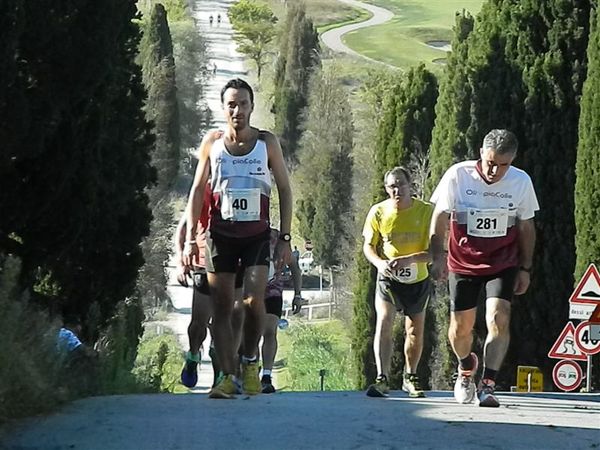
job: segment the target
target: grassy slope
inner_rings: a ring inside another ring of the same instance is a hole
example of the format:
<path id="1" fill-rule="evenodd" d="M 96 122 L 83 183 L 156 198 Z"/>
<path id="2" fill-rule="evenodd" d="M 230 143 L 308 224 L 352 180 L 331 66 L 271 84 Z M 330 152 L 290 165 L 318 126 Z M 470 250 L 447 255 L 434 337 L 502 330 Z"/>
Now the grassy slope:
<path id="1" fill-rule="evenodd" d="M 454 23 L 455 12 L 465 8 L 475 14 L 480 10 L 483 0 L 372 0 L 368 2 L 390 10 L 397 15 L 387 24 L 360 30 L 347 34 L 344 38 L 345 44 L 358 52 L 370 57 L 402 68 L 406 68 L 417 64 L 421 61 L 425 61 L 431 69 L 433 60 L 446 57 L 445 52 L 428 47 L 425 42 L 432 40 L 440 40 L 449 41 Z"/>

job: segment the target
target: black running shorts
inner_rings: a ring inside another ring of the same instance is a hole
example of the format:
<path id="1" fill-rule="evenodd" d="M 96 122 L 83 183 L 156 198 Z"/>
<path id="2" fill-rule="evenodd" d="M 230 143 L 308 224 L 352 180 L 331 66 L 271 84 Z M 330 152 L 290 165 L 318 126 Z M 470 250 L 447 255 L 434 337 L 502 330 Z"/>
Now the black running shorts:
<path id="1" fill-rule="evenodd" d="M 464 275 L 450 272 L 448 277 L 451 306 L 451 311 L 465 311 L 476 307 L 479 299 L 482 288 L 485 287 L 485 298 L 500 298 L 510 302 L 512 300 L 516 278 L 519 270 L 517 267 L 511 267 L 496 274 L 484 276 L 476 276 Z"/>
<path id="2" fill-rule="evenodd" d="M 424 311 L 430 296 L 431 288 L 431 283 L 429 278 L 419 282 L 411 284 L 401 283 L 397 281 L 378 275 L 376 290 L 376 295 L 388 302 L 394 304 L 397 310 L 402 312 L 407 315 L 417 314 Z"/>
<path id="3" fill-rule="evenodd" d="M 197 294 L 210 295 L 206 271 L 205 269 L 201 269 L 197 270 L 193 273 L 194 298 Z M 236 273 L 235 282 L 235 289 L 240 289 L 243 287 L 244 273 L 243 269 L 239 268 Z"/>
<path id="4" fill-rule="evenodd" d="M 265 298 L 264 302 L 265 302 L 266 313 L 275 315 L 279 318 L 281 318 L 283 311 L 283 300 L 281 296 L 271 297 Z"/>
<path id="5" fill-rule="evenodd" d="M 243 268 L 254 266 L 269 266 L 270 262 L 270 230 L 268 229 L 259 235 L 242 238 L 237 238 L 224 236 L 211 232 L 207 232 L 206 237 L 206 245 L 205 252 L 206 268 L 208 272 L 224 273 L 235 273 L 240 261 Z"/>

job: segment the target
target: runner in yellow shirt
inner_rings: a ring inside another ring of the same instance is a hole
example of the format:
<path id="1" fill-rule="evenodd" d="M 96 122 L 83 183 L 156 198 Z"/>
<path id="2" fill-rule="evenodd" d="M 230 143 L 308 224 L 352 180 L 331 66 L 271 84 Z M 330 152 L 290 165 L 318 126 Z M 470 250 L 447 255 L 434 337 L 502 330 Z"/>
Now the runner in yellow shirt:
<path id="1" fill-rule="evenodd" d="M 393 322 L 396 310 L 405 313 L 405 370 L 402 389 L 408 393 L 410 397 L 425 397 L 416 373 L 423 346 L 423 333 L 425 317 L 425 309 L 429 298 L 431 287 L 427 265 L 431 259 L 429 253 L 429 229 L 433 208 L 431 204 L 412 197 L 410 191 L 410 175 L 404 167 L 396 167 L 386 173 L 384 178 L 385 188 L 389 198 L 372 206 L 367 216 L 363 232 L 364 241 L 363 250 L 366 257 L 378 270 L 375 300 L 375 306 L 377 318 L 374 342 L 374 350 L 378 374 L 377 381 L 368 388 L 367 395 L 371 397 L 386 397 L 389 391 L 388 378 L 390 371 L 393 339 L 392 334 Z"/>

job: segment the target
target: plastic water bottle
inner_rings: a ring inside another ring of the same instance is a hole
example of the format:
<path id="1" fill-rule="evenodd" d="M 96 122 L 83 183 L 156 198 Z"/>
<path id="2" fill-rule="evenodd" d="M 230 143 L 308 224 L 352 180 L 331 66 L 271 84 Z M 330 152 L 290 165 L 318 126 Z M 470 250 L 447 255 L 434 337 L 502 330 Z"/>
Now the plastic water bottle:
<path id="1" fill-rule="evenodd" d="M 285 318 L 281 318 L 278 323 L 278 327 L 280 330 L 284 330 L 288 328 L 289 324 L 289 323 Z"/>

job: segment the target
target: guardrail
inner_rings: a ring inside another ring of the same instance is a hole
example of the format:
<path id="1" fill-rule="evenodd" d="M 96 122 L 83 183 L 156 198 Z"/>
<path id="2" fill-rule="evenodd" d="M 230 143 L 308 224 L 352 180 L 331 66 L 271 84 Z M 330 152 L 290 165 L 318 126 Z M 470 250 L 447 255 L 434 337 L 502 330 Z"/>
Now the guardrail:
<path id="1" fill-rule="evenodd" d="M 316 320 L 325 321 L 329 321 L 332 319 L 332 315 L 333 303 L 329 302 L 325 303 L 311 304 L 306 305 L 302 305 L 301 310 L 308 309 L 308 315 L 307 320 L 310 321 L 318 321 Z M 313 319 L 313 312 L 315 308 L 323 308 L 328 307 L 328 314 L 326 318 Z M 292 307 L 286 307 L 283 312 L 283 317 L 287 319 L 292 315 Z"/>

